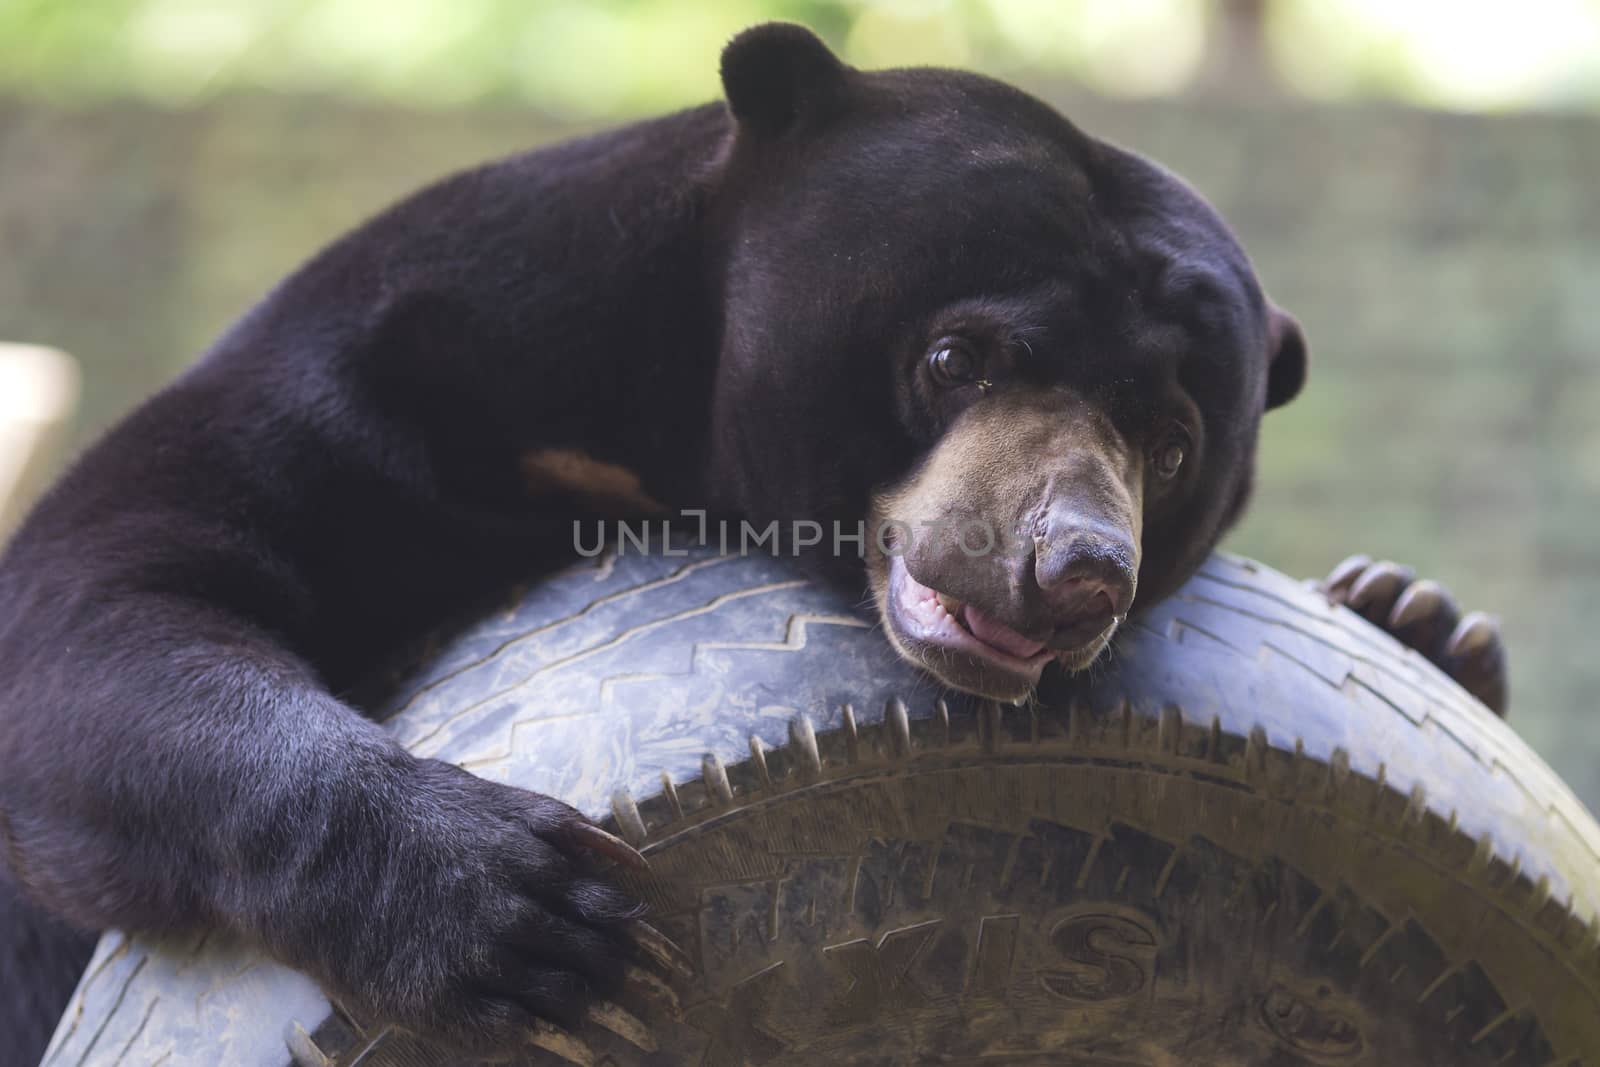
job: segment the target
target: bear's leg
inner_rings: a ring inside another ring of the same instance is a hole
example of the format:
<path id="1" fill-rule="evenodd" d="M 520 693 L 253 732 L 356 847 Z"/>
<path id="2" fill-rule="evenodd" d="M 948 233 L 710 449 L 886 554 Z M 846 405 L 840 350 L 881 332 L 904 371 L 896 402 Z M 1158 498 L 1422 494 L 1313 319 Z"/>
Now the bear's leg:
<path id="1" fill-rule="evenodd" d="M 325 690 L 315 672 L 259 628 L 191 598 L 111 592 L 100 599 L 94 616 L 71 631 L 41 608 L 28 612 L 40 630 L 61 627 L 38 644 L 52 655 L 14 655 L 3 695 L 10 714 L 3 729 L 6 864 L 30 889 L 79 926 L 178 935 L 219 927 L 247 937 L 317 980 L 364 1021 L 393 1022 L 464 1047 L 497 1051 L 515 1047 L 541 1022 L 579 1026 L 591 1002 L 619 989 L 634 952 L 630 933 L 639 908 L 590 862 L 595 855 L 638 865 L 643 857 L 565 804 L 408 753 L 383 729 Z"/>

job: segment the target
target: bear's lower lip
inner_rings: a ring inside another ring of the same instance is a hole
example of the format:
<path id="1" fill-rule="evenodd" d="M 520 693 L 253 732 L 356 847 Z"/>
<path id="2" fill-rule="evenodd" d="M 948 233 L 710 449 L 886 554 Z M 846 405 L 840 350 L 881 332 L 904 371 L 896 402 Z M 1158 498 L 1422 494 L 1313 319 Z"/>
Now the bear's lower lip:
<path id="1" fill-rule="evenodd" d="M 902 557 L 894 556 L 888 558 L 888 622 L 902 639 L 919 646 L 932 646 L 944 654 L 959 653 L 981 662 L 982 666 L 1009 674 L 1030 687 L 1036 685 L 1046 664 L 1059 659 L 1071 669 L 1081 669 L 1092 645 L 1097 653 L 1100 634 L 1080 649 L 1057 651 L 1016 631 L 971 605 L 966 605 L 917 581 L 908 571 Z"/>

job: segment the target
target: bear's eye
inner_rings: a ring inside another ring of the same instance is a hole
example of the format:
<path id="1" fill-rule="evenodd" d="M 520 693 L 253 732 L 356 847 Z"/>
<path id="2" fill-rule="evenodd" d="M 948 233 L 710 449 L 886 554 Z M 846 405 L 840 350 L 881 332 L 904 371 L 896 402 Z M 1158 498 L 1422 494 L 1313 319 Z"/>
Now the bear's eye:
<path id="1" fill-rule="evenodd" d="M 1151 458 L 1153 467 L 1158 477 L 1164 480 L 1169 480 L 1176 476 L 1184 460 L 1189 444 L 1188 434 L 1179 426 L 1174 426 L 1153 452 Z"/>
<path id="2" fill-rule="evenodd" d="M 945 385 L 957 385 L 971 383 L 979 378 L 980 368 L 977 355 L 963 342 L 946 340 L 936 345 L 929 355 L 929 366 L 936 380 Z"/>

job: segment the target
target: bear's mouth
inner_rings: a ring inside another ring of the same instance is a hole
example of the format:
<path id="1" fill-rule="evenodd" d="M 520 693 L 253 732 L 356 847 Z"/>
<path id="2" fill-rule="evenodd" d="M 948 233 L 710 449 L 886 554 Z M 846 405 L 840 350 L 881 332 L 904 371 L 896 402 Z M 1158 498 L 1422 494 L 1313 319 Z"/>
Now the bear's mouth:
<path id="1" fill-rule="evenodd" d="M 911 575 L 902 557 L 892 556 L 887 559 L 888 570 L 883 613 L 892 642 L 908 657 L 953 687 L 998 700 L 1023 700 L 1038 684 L 1045 666 L 1056 661 L 1069 671 L 1080 671 L 1094 661 L 1108 644 L 1119 620 L 1115 619 L 1091 633 L 1068 634 L 1065 649 L 1059 636 L 1049 644 L 1014 630 L 982 610 L 921 583 Z"/>

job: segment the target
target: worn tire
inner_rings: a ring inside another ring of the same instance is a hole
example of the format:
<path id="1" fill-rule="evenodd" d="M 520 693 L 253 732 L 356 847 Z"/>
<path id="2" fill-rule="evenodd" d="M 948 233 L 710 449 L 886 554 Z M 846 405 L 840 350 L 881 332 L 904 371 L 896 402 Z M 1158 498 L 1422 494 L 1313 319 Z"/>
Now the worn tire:
<path id="1" fill-rule="evenodd" d="M 603 1064 L 1023 1064 L 1600 1065 L 1600 829 L 1563 784 L 1501 723 L 1423 660 L 1345 610 L 1254 563 L 1222 556 L 1129 632 L 1089 687 L 1046 694 L 1035 707 L 1004 707 L 946 694 L 897 660 L 843 594 L 809 583 L 779 560 L 701 555 L 595 560 L 511 597 L 503 609 L 437 647 L 387 699 L 389 725 L 412 750 L 559 796 L 608 819 L 651 857 L 652 871 L 629 882 L 695 964 L 672 996 L 641 982 L 578 1035 L 536 1034 L 516 1062 Z M 162 945 L 107 934 L 77 992 L 45 1063 L 380 1067 L 449 1062 L 401 1032 L 365 1029 L 329 1006 L 308 981 L 218 939 Z"/>

